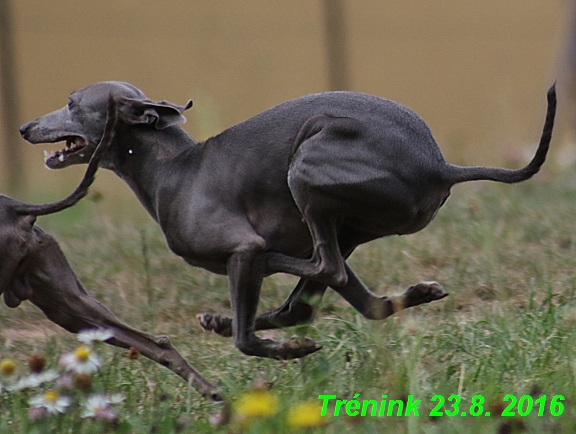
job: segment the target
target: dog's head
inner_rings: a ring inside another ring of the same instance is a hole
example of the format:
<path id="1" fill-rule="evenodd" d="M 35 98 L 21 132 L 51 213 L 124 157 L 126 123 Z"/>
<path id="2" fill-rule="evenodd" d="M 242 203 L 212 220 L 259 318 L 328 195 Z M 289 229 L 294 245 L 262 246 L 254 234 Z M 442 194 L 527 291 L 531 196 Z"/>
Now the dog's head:
<path id="1" fill-rule="evenodd" d="M 107 102 L 110 96 L 115 100 L 118 120 L 130 126 L 141 126 L 161 130 L 186 121 L 182 113 L 193 105 L 190 100 L 186 106 L 178 106 L 164 101 L 154 102 L 147 99 L 144 93 L 130 84 L 121 82 L 100 82 L 71 93 L 67 106 L 29 122 L 20 128 L 21 136 L 32 144 L 66 142 L 66 146 L 61 150 L 49 153 L 45 151 L 45 165 L 51 169 L 60 169 L 71 165 L 88 163 L 103 134 L 105 123 Z M 102 161 L 106 165 L 106 155 Z"/>

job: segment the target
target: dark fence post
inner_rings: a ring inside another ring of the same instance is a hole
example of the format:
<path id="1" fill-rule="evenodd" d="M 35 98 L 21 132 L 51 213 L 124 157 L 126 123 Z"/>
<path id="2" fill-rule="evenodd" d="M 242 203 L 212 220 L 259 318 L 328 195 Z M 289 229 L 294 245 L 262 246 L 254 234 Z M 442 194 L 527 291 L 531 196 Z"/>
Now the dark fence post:
<path id="1" fill-rule="evenodd" d="M 327 58 L 329 90 L 350 90 L 348 67 L 348 60 L 346 44 L 345 14 L 342 0 L 323 0 L 323 4 L 325 25 L 325 32 L 327 51 Z"/>
<path id="2" fill-rule="evenodd" d="M 12 17 L 10 6 L 10 0 L 0 0 L 0 101 L 2 105 L 4 137 L 4 155 L 6 159 L 4 166 L 7 171 L 7 180 L 9 192 L 20 192 L 24 191 L 23 160 L 20 148 L 18 128 L 20 124 L 18 92 L 15 59 L 15 48 L 13 36 Z"/>

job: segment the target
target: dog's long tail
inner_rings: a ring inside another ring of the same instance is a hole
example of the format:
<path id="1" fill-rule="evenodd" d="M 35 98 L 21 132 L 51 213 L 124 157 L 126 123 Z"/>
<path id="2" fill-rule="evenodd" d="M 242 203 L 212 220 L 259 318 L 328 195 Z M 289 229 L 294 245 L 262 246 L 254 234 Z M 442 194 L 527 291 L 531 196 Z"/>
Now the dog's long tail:
<path id="1" fill-rule="evenodd" d="M 95 179 L 95 174 L 98 168 L 98 165 L 103 155 L 113 140 L 115 131 L 117 117 L 116 110 L 116 103 L 111 95 L 108 101 L 106 126 L 102 137 L 90 160 L 89 164 L 82 180 L 76 189 L 66 198 L 56 202 L 48 204 L 30 204 L 19 202 L 15 205 L 16 211 L 20 213 L 37 216 L 55 213 L 75 205 L 78 201 L 87 195 L 89 188 Z"/>
<path id="2" fill-rule="evenodd" d="M 464 167 L 453 165 L 449 165 L 445 177 L 446 181 L 453 184 L 469 181 L 480 180 L 489 180 L 506 183 L 517 183 L 529 179 L 539 171 L 546 158 L 552 134 L 556 109 L 556 92 L 554 83 L 548 91 L 547 96 L 548 105 L 545 123 L 538 148 L 533 158 L 527 166 L 521 169 L 515 170 L 487 167 Z"/>

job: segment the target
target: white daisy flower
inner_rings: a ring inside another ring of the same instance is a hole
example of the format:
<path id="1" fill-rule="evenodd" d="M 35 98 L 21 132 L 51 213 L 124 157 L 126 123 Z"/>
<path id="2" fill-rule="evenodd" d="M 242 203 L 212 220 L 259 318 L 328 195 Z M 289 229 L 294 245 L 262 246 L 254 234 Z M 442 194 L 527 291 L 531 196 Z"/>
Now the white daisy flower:
<path id="1" fill-rule="evenodd" d="M 112 404 L 120 402 L 124 399 L 121 395 L 114 395 L 110 396 L 99 394 L 89 396 L 84 404 L 81 416 L 83 418 L 92 418 L 109 420 L 111 421 L 116 419 L 116 414 L 110 406 Z"/>
<path id="2" fill-rule="evenodd" d="M 49 371 L 42 372 L 38 374 L 32 374 L 28 376 L 21 378 L 8 388 L 7 389 L 11 391 L 20 391 L 26 389 L 38 387 L 44 383 L 56 380 L 59 376 L 59 373 L 55 370 L 47 370 Z"/>
<path id="3" fill-rule="evenodd" d="M 89 374 L 98 370 L 101 365 L 100 361 L 96 354 L 91 349 L 91 348 L 85 345 L 82 345 L 73 352 L 66 354 L 61 358 L 60 363 L 67 371 L 71 371 L 78 374 Z"/>
<path id="4" fill-rule="evenodd" d="M 45 409 L 48 413 L 53 414 L 60 413 L 64 413 L 66 408 L 70 405 L 70 398 L 65 396 L 61 396 L 58 391 L 53 390 L 49 390 L 43 394 L 32 397 L 29 402 L 31 409 Z"/>
<path id="5" fill-rule="evenodd" d="M 113 331 L 109 329 L 86 329 L 77 334 L 77 339 L 81 342 L 87 344 L 91 344 L 96 341 L 106 341 L 114 336 Z"/>
<path id="6" fill-rule="evenodd" d="M 114 394 L 109 395 L 109 402 L 112 404 L 118 404 L 124 401 L 125 400 L 125 396 L 121 395 L 123 394 L 116 393 Z"/>

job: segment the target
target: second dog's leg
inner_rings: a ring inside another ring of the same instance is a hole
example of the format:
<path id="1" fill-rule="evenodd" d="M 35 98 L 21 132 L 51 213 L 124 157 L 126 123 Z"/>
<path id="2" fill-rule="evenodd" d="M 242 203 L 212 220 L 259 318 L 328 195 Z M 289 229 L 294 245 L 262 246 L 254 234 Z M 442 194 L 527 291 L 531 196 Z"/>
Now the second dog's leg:
<path id="1" fill-rule="evenodd" d="M 142 355 L 168 368 L 187 381 L 191 381 L 192 385 L 204 396 L 216 400 L 221 400 L 216 387 L 206 380 L 191 366 L 186 361 L 171 344 L 168 336 L 154 336 L 131 327 L 121 321 L 104 306 L 84 292 L 81 287 L 74 289 L 69 286 L 64 290 L 53 290 L 40 293 L 35 291 L 30 301 L 41 309 L 49 319 L 72 333 L 77 333 L 85 329 L 98 328 L 112 330 L 114 337 L 106 341 L 109 344 L 124 348 L 133 347 L 140 351 Z"/>
<path id="2" fill-rule="evenodd" d="M 154 336 L 131 327 L 122 322 L 104 306 L 88 295 L 72 270 L 55 240 L 44 232 L 37 230 L 39 247 L 22 263 L 17 275 L 13 276 L 8 283 L 8 290 L 11 294 L 11 298 L 17 301 L 16 306 L 24 299 L 29 297 L 30 301 L 41 309 L 49 319 L 72 333 L 77 333 L 85 329 L 96 328 L 112 329 L 114 337 L 106 342 L 124 348 L 135 347 L 145 356 L 168 368 L 187 381 L 191 381 L 192 385 L 202 394 L 215 400 L 220 400 L 217 388 L 202 377 L 176 350 L 166 336 Z"/>

